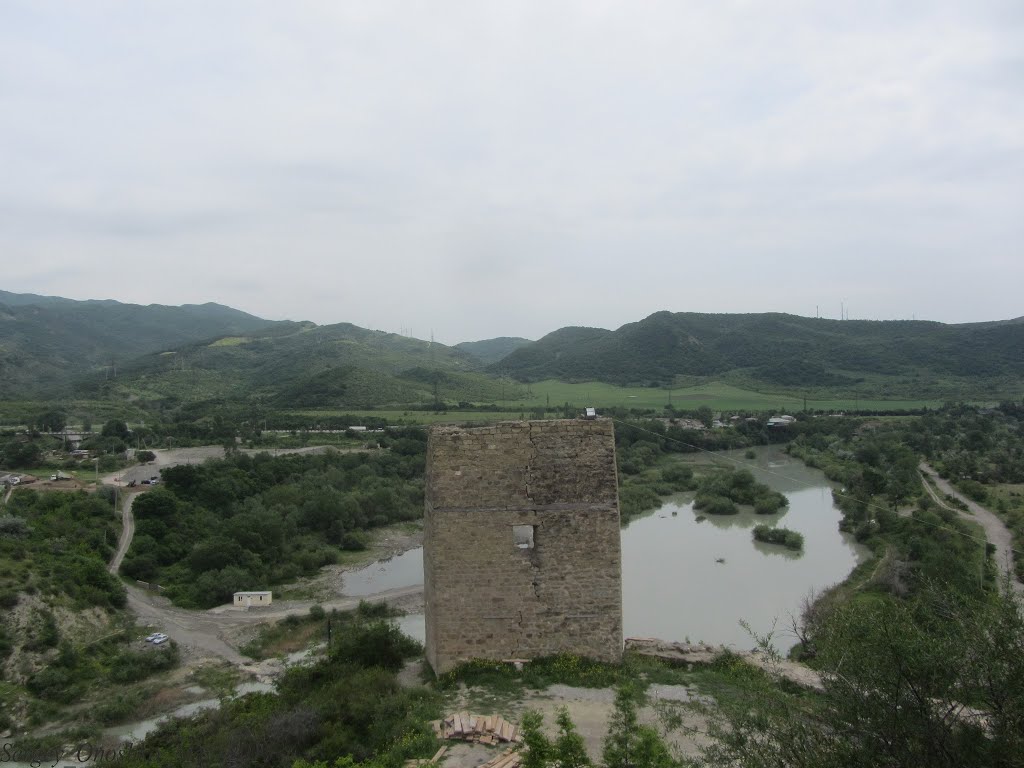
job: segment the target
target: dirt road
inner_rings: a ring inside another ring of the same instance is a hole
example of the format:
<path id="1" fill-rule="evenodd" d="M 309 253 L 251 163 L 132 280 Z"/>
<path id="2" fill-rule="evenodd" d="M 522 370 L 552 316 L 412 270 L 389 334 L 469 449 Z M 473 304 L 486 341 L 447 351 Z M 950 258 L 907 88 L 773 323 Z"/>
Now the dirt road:
<path id="1" fill-rule="evenodd" d="M 137 482 L 159 475 L 160 469 L 186 464 L 199 464 L 211 459 L 224 458 L 224 447 L 219 445 L 209 445 L 185 448 L 165 449 L 154 449 L 155 460 L 148 464 L 131 466 L 103 476 L 102 483 L 110 485 L 117 484 L 125 485 L 133 480 Z M 320 453 L 332 447 L 320 445 L 295 448 L 246 448 L 241 451 L 250 455 L 267 453 L 273 456 L 292 454 Z M 365 451 L 370 449 L 358 448 L 332 448 L 341 452 Z"/>
<path id="2" fill-rule="evenodd" d="M 132 507 L 133 501 L 139 492 L 126 492 L 123 496 L 121 515 L 122 523 L 122 530 L 119 538 L 117 550 L 108 565 L 108 571 L 112 574 L 117 574 L 126 553 L 131 544 L 135 529 Z"/>
<path id="3" fill-rule="evenodd" d="M 1024 585 L 1015 578 L 1012 542 L 1012 534 L 1002 521 L 993 513 L 957 491 L 928 464 L 923 461 L 918 468 L 924 476 L 933 480 L 941 492 L 958 499 L 966 505 L 970 515 L 949 505 L 935 491 L 927 481 L 923 484 L 935 502 L 944 508 L 958 513 L 962 518 L 976 522 L 982 526 L 988 542 L 996 547 L 995 560 L 1003 576 L 1008 578 L 1012 588 L 1019 596 L 1024 596 Z"/>
<path id="4" fill-rule="evenodd" d="M 290 615 L 306 615 L 314 604 L 320 604 L 326 611 L 355 609 L 362 599 L 373 602 L 397 600 L 422 593 L 422 585 L 383 591 L 373 595 L 361 597 L 343 597 L 318 603 L 311 601 L 291 601 L 286 605 L 274 608 L 245 610 L 231 607 L 220 607 L 204 611 L 195 611 L 174 607 L 168 599 L 133 586 L 127 586 L 129 607 L 136 613 L 140 622 L 150 625 L 165 633 L 181 645 L 186 655 L 217 656 L 236 664 L 245 664 L 251 661 L 236 651 L 225 639 L 235 629 L 278 620 Z"/>

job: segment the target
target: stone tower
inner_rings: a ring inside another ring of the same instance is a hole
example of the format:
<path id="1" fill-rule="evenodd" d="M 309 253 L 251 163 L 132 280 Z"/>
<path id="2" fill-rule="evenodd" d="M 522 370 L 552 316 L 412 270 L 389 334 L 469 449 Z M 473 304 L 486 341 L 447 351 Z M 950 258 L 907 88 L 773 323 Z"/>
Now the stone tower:
<path id="1" fill-rule="evenodd" d="M 618 663 L 622 655 L 621 547 L 614 438 L 611 420 L 516 421 L 472 429 L 441 426 L 430 429 L 427 455 L 424 563 L 427 660 L 438 675 L 469 659 L 528 659 L 565 652 Z"/>

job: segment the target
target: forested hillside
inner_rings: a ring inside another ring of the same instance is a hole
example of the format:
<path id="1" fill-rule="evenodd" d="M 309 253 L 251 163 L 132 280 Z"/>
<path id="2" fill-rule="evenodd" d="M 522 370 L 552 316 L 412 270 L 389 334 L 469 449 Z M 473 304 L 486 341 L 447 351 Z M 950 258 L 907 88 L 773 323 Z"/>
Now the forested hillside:
<path id="1" fill-rule="evenodd" d="M 474 356 L 485 364 L 491 364 L 497 362 L 515 350 L 532 342 L 528 339 L 516 337 L 498 337 L 491 339 L 459 343 L 454 347 Z"/>
<path id="2" fill-rule="evenodd" d="M 449 401 L 496 401 L 502 394 L 502 384 L 497 378 L 480 372 L 481 362 L 464 351 L 444 345 L 342 323 L 321 327 L 310 323 L 282 323 L 274 326 L 271 333 L 229 336 L 209 343 L 194 344 L 171 351 L 148 355 L 123 368 L 115 381 L 100 375 L 83 384 L 86 390 L 101 396 L 110 395 L 147 400 L 173 399 L 188 400 L 260 397 L 276 407 L 370 407 L 391 403 L 430 403 L 440 398 Z"/>
<path id="3" fill-rule="evenodd" d="M 783 387 L 853 388 L 898 380 L 899 391 L 936 391 L 944 387 L 952 393 L 964 383 L 1012 386 L 1024 376 L 1024 320 L 952 325 L 922 321 L 841 321 L 780 314 L 707 314 L 659 312 L 613 331 L 591 328 L 563 328 L 517 350 L 489 368 L 508 375 L 525 382 L 556 378 L 569 381 L 602 381 L 619 384 L 666 385 L 681 377 L 715 377 Z"/>
<path id="4" fill-rule="evenodd" d="M 96 372 L 111 376 L 118 367 L 143 354 L 161 351 L 197 341 L 250 332 L 272 324 L 268 321 L 219 304 L 173 306 L 124 304 L 114 301 L 76 301 L 60 298 L 0 292 L 0 389 L 6 397 L 34 398 L 59 395 L 71 390 L 77 378 Z"/>

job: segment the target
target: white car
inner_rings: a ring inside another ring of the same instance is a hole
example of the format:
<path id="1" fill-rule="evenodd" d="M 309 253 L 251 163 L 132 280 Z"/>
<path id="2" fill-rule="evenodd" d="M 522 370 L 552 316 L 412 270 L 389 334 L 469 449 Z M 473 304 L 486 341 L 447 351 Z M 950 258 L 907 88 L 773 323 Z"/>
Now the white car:
<path id="1" fill-rule="evenodd" d="M 163 636 L 158 637 L 151 642 L 155 645 L 159 645 L 168 641 L 169 638 L 165 635 L 161 635 Z"/>
<path id="2" fill-rule="evenodd" d="M 166 634 L 160 632 L 149 635 L 145 639 L 146 642 L 158 644 L 159 643 L 164 642 L 169 638 Z"/>

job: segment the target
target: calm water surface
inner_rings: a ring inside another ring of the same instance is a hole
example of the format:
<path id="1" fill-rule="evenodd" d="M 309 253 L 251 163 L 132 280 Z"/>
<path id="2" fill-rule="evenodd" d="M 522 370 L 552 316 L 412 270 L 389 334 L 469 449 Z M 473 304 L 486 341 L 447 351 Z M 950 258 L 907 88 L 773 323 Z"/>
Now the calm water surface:
<path id="1" fill-rule="evenodd" d="M 751 468 L 757 480 L 785 494 L 790 504 L 780 515 L 756 515 L 751 511 L 729 516 L 708 516 L 702 522 L 692 506 L 692 494 L 670 497 L 662 508 L 629 523 L 622 531 L 624 622 L 625 636 L 700 641 L 748 649 L 754 642 L 739 623 L 743 619 L 759 634 L 768 633 L 777 620 L 775 645 L 784 651 L 796 641 L 786 630 L 791 614 L 796 614 L 805 595 L 842 581 L 869 552 L 837 529 L 842 514 L 832 503 L 831 487 L 821 472 L 811 469 L 774 447 L 755 448 L 756 458 L 746 459 L 742 450 L 715 454 L 715 462 L 735 466 L 730 459 Z M 422 584 L 422 549 L 414 549 L 388 561 L 377 563 L 345 576 L 345 594 L 362 597 L 384 589 Z M 780 525 L 805 535 L 804 553 L 796 553 L 777 545 L 763 544 L 752 540 L 752 528 L 759 523 Z M 424 622 L 422 613 L 401 618 L 402 629 L 422 641 Z"/>
<path id="2" fill-rule="evenodd" d="M 745 619 L 759 635 L 768 632 L 778 619 L 776 646 L 785 651 L 795 640 L 784 630 L 810 590 L 819 590 L 843 580 L 857 563 L 867 556 L 867 549 L 855 544 L 852 536 L 837 531 L 841 513 L 832 503 L 831 487 L 821 472 L 809 468 L 774 447 L 757 449 L 755 459 L 745 459 L 742 451 L 723 452 L 720 456 L 740 460 L 753 471 L 757 480 L 787 495 L 789 506 L 778 515 L 756 515 L 751 511 L 729 516 L 708 516 L 703 522 L 693 508 L 691 495 L 675 497 L 651 515 L 630 522 L 622 533 L 624 620 L 625 635 L 677 640 L 690 639 L 748 648 L 754 643 L 738 622 Z M 752 528 L 759 523 L 777 524 L 803 534 L 805 541 L 803 554 L 752 540 Z"/>

